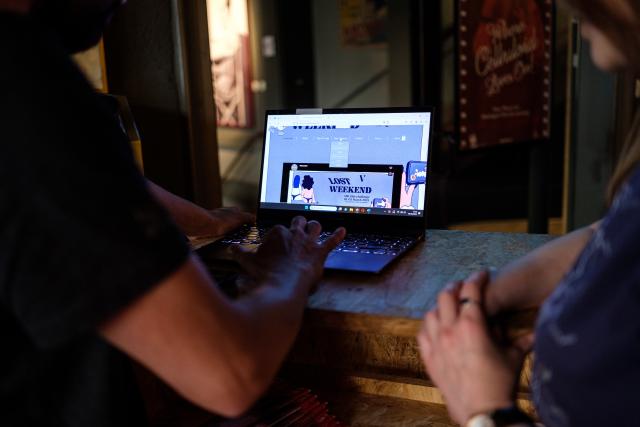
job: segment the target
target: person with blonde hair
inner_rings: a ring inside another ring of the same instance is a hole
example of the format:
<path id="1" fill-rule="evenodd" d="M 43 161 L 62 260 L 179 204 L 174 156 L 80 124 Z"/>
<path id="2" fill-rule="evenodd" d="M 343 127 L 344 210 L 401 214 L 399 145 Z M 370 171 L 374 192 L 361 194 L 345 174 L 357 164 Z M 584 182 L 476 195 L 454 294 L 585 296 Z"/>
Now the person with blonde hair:
<path id="1" fill-rule="evenodd" d="M 534 357 L 532 393 L 538 416 L 546 427 L 593 426 L 640 426 L 640 414 L 637 410 L 640 379 L 640 180 L 640 116 L 638 114 L 610 183 L 608 198 L 609 210 L 601 221 L 555 240 L 507 266 L 496 274 L 477 273 L 461 283 L 454 283 L 439 295 L 437 307 L 425 315 L 423 327 L 418 336 L 421 353 L 429 375 L 443 393 L 453 420 L 469 427 L 514 426 L 533 425 L 533 421 L 515 406 L 515 392 L 524 355 L 533 345 Z M 566 0 L 581 21 L 582 35 L 591 43 L 591 54 L 596 65 L 606 71 L 640 71 L 640 0 Z M 487 318 L 498 314 L 541 306 L 534 333 L 506 346 L 498 344 L 487 326 Z"/>

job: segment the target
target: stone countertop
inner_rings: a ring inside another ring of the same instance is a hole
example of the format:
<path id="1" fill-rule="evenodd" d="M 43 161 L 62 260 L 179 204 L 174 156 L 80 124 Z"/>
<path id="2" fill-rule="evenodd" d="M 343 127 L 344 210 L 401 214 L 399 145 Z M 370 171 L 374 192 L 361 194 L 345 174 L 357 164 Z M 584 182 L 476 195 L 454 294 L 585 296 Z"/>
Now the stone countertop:
<path id="1" fill-rule="evenodd" d="M 420 243 L 379 275 L 328 271 L 325 275 L 317 290 L 310 298 L 308 306 L 312 314 L 342 313 L 343 317 L 348 314 L 401 319 L 413 321 L 421 319 L 424 313 L 435 305 L 438 293 L 449 281 L 465 279 L 471 272 L 488 268 L 499 268 L 552 240 L 554 236 L 507 233 L 480 233 L 460 231 L 428 230 L 425 241 Z M 341 316 L 334 317 L 334 322 L 341 322 Z"/>

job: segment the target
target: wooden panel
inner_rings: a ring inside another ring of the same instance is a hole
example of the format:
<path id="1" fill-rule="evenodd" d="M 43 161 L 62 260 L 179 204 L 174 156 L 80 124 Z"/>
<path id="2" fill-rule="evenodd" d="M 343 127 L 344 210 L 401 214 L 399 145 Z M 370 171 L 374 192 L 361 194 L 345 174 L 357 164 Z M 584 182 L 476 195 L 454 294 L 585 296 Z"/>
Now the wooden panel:
<path id="1" fill-rule="evenodd" d="M 415 334 L 408 336 L 399 336 L 381 332 L 367 332 L 309 326 L 305 324 L 299 335 L 293 348 L 288 357 L 287 362 L 291 365 L 301 367 L 301 371 L 308 370 L 333 371 L 342 372 L 346 375 L 382 375 L 394 377 L 396 382 L 405 382 L 409 380 L 429 381 L 420 356 Z M 531 363 L 528 359 L 522 372 L 519 389 L 524 392 L 528 392 L 530 385 Z"/>
<path id="2" fill-rule="evenodd" d="M 180 50 L 182 55 L 184 78 L 184 100 L 188 115 L 191 158 L 191 167 L 194 197 L 194 201 L 201 206 L 208 208 L 216 208 L 222 206 L 222 191 L 219 164 L 213 84 L 211 65 L 206 0 L 179 0 L 176 20 L 180 19 L 179 36 L 181 41 Z"/>
<path id="3" fill-rule="evenodd" d="M 444 395 L 429 381 L 397 377 L 391 375 L 352 373 L 340 371 L 328 371 L 289 365 L 282 373 L 283 378 L 287 378 L 290 382 L 317 390 L 321 394 L 325 391 L 353 394 L 354 396 L 365 395 L 373 395 L 388 399 L 387 404 L 393 403 L 396 399 L 417 401 L 428 407 L 434 405 L 445 405 Z M 535 418 L 535 410 L 531 402 L 529 392 L 518 392 L 517 399 L 518 406 Z"/>
<path id="4" fill-rule="evenodd" d="M 416 341 L 414 337 L 401 337 L 390 335 L 356 332 L 344 330 L 334 330 L 315 328 L 311 329 L 303 328 L 288 359 L 291 362 L 305 365 L 326 366 L 339 370 L 350 372 L 360 372 L 386 374 L 414 378 L 426 378 L 419 355 Z"/>
<path id="5" fill-rule="evenodd" d="M 429 404 L 403 399 L 392 399 L 374 395 L 347 393 L 330 393 L 328 394 L 321 394 L 321 398 L 328 401 L 331 413 L 335 415 L 339 421 L 353 427 L 364 426 L 374 427 L 381 426 L 426 427 L 452 427 L 458 425 L 449 418 L 445 405 Z"/>

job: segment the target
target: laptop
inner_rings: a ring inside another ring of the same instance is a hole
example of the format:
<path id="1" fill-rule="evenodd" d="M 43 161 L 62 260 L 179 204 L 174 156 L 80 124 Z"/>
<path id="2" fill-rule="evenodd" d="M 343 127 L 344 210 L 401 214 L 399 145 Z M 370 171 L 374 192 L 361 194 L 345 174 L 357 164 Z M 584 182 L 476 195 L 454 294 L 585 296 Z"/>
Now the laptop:
<path id="1" fill-rule="evenodd" d="M 229 245 L 236 244 L 257 247 L 265 233 L 276 224 L 289 225 L 292 218 L 298 215 L 319 221 L 323 227 L 322 240 L 338 227 L 343 226 L 348 230 L 345 240 L 329 254 L 325 264 L 325 269 L 378 273 L 424 238 L 426 223 L 426 209 L 430 147 L 433 117 L 431 107 L 414 108 L 268 110 L 266 114 L 256 224 L 244 227 L 211 244 L 197 250 L 204 261 L 232 259 Z"/>

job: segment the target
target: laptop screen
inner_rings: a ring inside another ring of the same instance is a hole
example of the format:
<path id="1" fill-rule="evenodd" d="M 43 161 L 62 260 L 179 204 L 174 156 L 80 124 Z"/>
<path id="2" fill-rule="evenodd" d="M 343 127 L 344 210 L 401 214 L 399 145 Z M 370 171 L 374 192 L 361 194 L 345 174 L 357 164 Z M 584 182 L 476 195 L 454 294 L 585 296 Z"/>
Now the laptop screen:
<path id="1" fill-rule="evenodd" d="M 429 168 L 428 160 L 431 123 L 431 112 L 382 112 L 376 113 L 304 114 L 267 114 L 262 176 L 260 186 L 260 209 L 312 211 L 347 214 L 424 216 L 427 177 Z"/>

